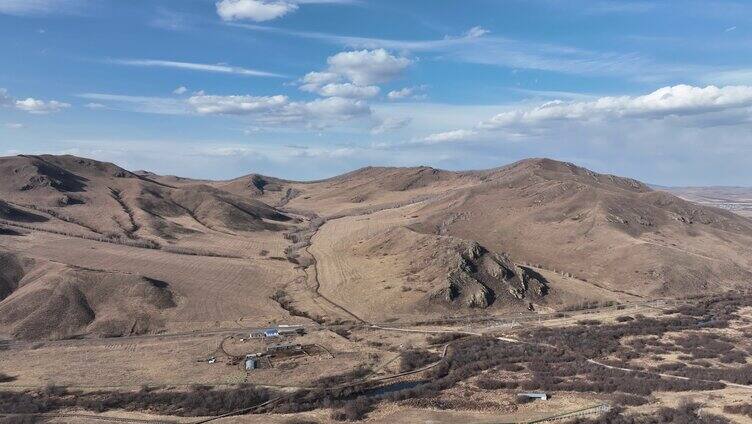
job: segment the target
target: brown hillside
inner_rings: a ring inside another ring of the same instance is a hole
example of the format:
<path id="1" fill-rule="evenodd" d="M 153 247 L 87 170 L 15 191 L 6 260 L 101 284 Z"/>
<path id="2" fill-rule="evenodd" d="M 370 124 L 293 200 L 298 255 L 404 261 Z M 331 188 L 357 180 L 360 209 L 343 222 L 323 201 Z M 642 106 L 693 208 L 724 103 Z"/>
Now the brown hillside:
<path id="1" fill-rule="evenodd" d="M 599 283 L 613 289 L 648 295 L 677 295 L 724 289 L 749 282 L 752 275 L 752 222 L 733 213 L 690 203 L 664 192 L 657 192 L 634 180 L 595 173 L 572 165 L 544 159 L 521 161 L 510 166 L 481 173 L 483 182 L 469 190 L 454 193 L 421 209 L 422 220 L 413 227 L 425 232 L 436 232 L 479 241 L 490 248 L 508 252 L 515 260 L 534 263 Z"/>
<path id="2" fill-rule="evenodd" d="M 0 218 L 13 221 L 61 221 L 77 227 L 75 231 L 89 235 L 93 233 L 110 237 L 142 238 L 160 242 L 160 238 L 171 239 L 197 231 L 232 230 L 245 231 L 276 230 L 289 218 L 263 203 L 231 194 L 202 184 L 187 185 L 177 188 L 157 181 L 149 175 L 138 175 L 111 164 L 69 156 L 45 156 L 0 157 L 0 175 L 7 176 L 0 181 L 0 212 Z M 59 225 L 53 222 L 47 228 Z"/>
<path id="3" fill-rule="evenodd" d="M 0 322 L 12 336 L 23 339 L 66 338 L 77 335 L 118 336 L 143 333 L 164 327 L 164 321 L 160 315 L 163 311 L 176 306 L 175 299 L 167 283 L 143 277 L 120 273 L 83 269 L 41 262 L 27 271 L 17 265 L 9 281 L 16 281 L 12 292 L 0 305 Z"/>
<path id="4" fill-rule="evenodd" d="M 19 338 L 62 338 L 78 335 L 102 336 L 189 329 L 290 319 L 291 308 L 328 321 L 359 319 L 372 320 L 440 318 L 449 314 L 549 311 L 588 300 L 622 301 L 723 291 L 752 282 L 752 221 L 731 212 L 695 204 L 631 179 L 595 173 L 572 164 L 545 159 L 530 159 L 486 171 L 452 172 L 425 167 L 405 168 L 368 167 L 326 180 L 299 182 L 252 174 L 229 181 L 205 181 L 128 171 L 114 165 L 70 156 L 23 156 L 0 159 L 0 266 L 0 333 Z M 270 299 L 281 289 L 285 292 L 285 302 Z"/>

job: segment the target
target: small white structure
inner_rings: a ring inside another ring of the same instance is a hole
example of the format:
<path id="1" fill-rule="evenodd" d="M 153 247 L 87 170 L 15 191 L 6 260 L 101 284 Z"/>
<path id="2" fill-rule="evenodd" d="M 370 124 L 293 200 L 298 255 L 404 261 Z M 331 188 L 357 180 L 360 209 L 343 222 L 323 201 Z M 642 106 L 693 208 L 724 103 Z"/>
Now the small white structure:
<path id="1" fill-rule="evenodd" d="M 521 396 L 526 397 L 531 399 L 548 400 L 549 398 L 548 394 L 543 392 L 523 392 L 525 393 L 520 393 L 519 396 Z"/>

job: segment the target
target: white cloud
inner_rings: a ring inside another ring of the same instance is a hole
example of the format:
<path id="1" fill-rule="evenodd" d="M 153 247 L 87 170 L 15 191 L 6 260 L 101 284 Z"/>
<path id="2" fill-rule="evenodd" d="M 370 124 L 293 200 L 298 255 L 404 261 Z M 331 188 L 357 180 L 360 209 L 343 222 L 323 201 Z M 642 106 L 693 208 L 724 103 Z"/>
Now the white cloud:
<path id="1" fill-rule="evenodd" d="M 297 4 L 287 1 L 246 0 L 222 0 L 216 3 L 217 12 L 222 19 L 227 21 L 248 19 L 258 22 L 266 21 L 276 19 L 296 10 L 298 8 Z"/>
<path id="2" fill-rule="evenodd" d="M 45 101 L 32 98 L 28 98 L 24 100 L 15 100 L 15 107 L 20 110 L 35 114 L 44 114 L 57 112 L 70 107 L 70 104 L 53 100 L 49 101 Z"/>
<path id="3" fill-rule="evenodd" d="M 289 104 L 289 100 L 287 96 L 280 95 L 274 96 L 249 96 L 245 95 L 241 96 L 235 95 L 227 96 L 205 95 L 197 95 L 189 98 L 188 102 L 199 114 L 222 114 L 241 115 L 258 114 L 280 109 Z"/>
<path id="4" fill-rule="evenodd" d="M 179 115 L 227 115 L 243 117 L 260 125 L 303 124 L 315 127 L 323 127 L 334 121 L 344 121 L 371 114 L 370 106 L 362 100 L 334 97 L 319 99 L 309 102 L 293 101 L 285 95 L 265 96 L 239 95 L 208 95 L 202 92 L 198 92 L 187 98 L 134 96 L 100 93 L 90 93 L 80 94 L 79 97 L 106 103 L 109 109 L 134 111 L 144 113 Z"/>
<path id="5" fill-rule="evenodd" d="M 179 69 L 206 72 L 232 74 L 245 76 L 272 77 L 283 78 L 286 76 L 276 73 L 247 68 L 231 66 L 224 64 L 208 64 L 185 62 L 163 60 L 141 59 L 117 59 L 110 62 L 121 65 L 145 67 L 157 67 Z"/>
<path id="6" fill-rule="evenodd" d="M 85 103 L 84 107 L 94 110 L 102 110 L 107 109 L 107 106 L 101 103 L 91 102 L 86 104 Z"/>
<path id="7" fill-rule="evenodd" d="M 298 102 L 292 101 L 286 96 L 227 96 L 202 95 L 189 97 L 188 102 L 197 113 L 207 115 L 234 115 L 251 117 L 254 121 L 264 124 L 273 125 L 303 123 L 316 127 L 320 127 L 331 121 L 342 121 L 372 114 L 371 110 L 367 103 L 360 100 L 332 97 L 306 102 Z"/>
<path id="8" fill-rule="evenodd" d="M 307 31 L 299 31 L 261 25 L 249 24 L 232 24 L 239 27 L 254 31 L 280 34 L 321 41 L 322 42 L 356 48 L 375 49 L 383 48 L 399 51 L 422 52 L 443 52 L 468 46 L 480 42 L 488 32 L 480 27 L 473 27 L 460 36 L 445 36 L 439 39 L 427 40 L 405 40 L 347 36 L 326 33 Z"/>
<path id="9" fill-rule="evenodd" d="M 78 95 L 78 97 L 95 101 L 95 104 L 103 104 L 100 102 L 107 102 L 104 106 L 109 109 L 133 111 L 142 113 L 165 114 L 171 115 L 188 114 L 192 112 L 192 108 L 182 99 L 142 96 L 135 96 L 105 93 L 84 93 Z"/>
<path id="10" fill-rule="evenodd" d="M 189 90 L 184 86 L 180 86 L 173 90 L 173 94 L 180 95 L 184 94 Z"/>
<path id="11" fill-rule="evenodd" d="M 436 144 L 452 142 L 465 141 L 473 137 L 478 135 L 478 131 L 472 130 L 459 129 L 450 131 L 432 134 L 424 138 L 422 141 L 423 144 Z"/>
<path id="12" fill-rule="evenodd" d="M 388 117 L 383 119 L 376 125 L 371 129 L 371 133 L 376 135 L 398 130 L 407 127 L 411 123 L 412 119 L 408 117 L 404 118 L 396 117 Z"/>
<path id="13" fill-rule="evenodd" d="M 359 100 L 348 99 L 336 97 L 331 97 L 324 99 L 318 99 L 305 104 L 305 108 L 311 113 L 316 116 L 343 119 L 347 119 L 359 116 L 370 115 L 371 110 L 367 103 Z"/>
<path id="14" fill-rule="evenodd" d="M 0 0 L 0 14 L 5 14 L 19 16 L 28 16 L 45 15 L 55 13 L 77 13 L 85 5 L 86 1 L 82 0 Z"/>
<path id="15" fill-rule="evenodd" d="M 282 17 L 297 10 L 301 4 L 355 4 L 360 2 L 357 0 L 221 0 L 216 3 L 217 14 L 225 21 L 244 20 L 251 20 L 257 22 L 268 21 Z"/>
<path id="16" fill-rule="evenodd" d="M 465 34 L 465 38 L 478 38 L 490 33 L 490 31 L 486 29 L 479 26 L 477 26 L 470 28 Z"/>
<path id="17" fill-rule="evenodd" d="M 373 50 L 366 50 L 342 52 L 330 57 L 327 61 L 331 72 L 344 76 L 349 80 L 358 85 L 369 85 L 377 83 L 381 83 L 389 81 L 401 75 L 411 63 L 410 59 L 403 57 L 397 57 L 390 54 L 384 49 L 377 49 Z"/>
<path id="18" fill-rule="evenodd" d="M 18 123 L 14 123 L 10 122 L 12 123 L 6 123 L 5 126 L 6 128 L 11 129 L 21 129 L 25 127 L 24 124 Z"/>
<path id="19" fill-rule="evenodd" d="M 408 99 L 425 99 L 427 95 L 420 93 L 420 92 L 426 89 L 426 86 L 421 86 L 417 87 L 407 87 L 397 90 L 390 91 L 387 95 L 387 99 L 394 101 Z"/>
<path id="20" fill-rule="evenodd" d="M 480 124 L 481 128 L 492 130 L 520 126 L 531 126 L 554 121 L 588 121 L 618 118 L 662 119 L 673 116 L 680 117 L 692 116 L 752 107 L 752 86 L 728 86 L 719 88 L 715 86 L 697 87 L 686 85 L 678 85 L 661 88 L 647 95 L 639 96 L 602 97 L 592 101 L 576 102 L 552 101 L 533 108 L 511 110 L 503 112 Z"/>
<path id="21" fill-rule="evenodd" d="M 35 114 L 43 114 L 57 112 L 70 107 L 70 104 L 53 100 L 47 101 L 30 98 L 23 100 L 17 100 L 10 96 L 5 88 L 0 88 L 0 107 L 9 107 Z"/>
<path id="22" fill-rule="evenodd" d="M 301 80 L 300 90 L 315 93 L 325 97 L 355 98 L 360 99 L 372 98 L 380 94 L 381 88 L 373 84 L 386 82 L 400 75 L 412 63 L 408 58 L 394 56 L 382 48 L 376 50 L 348 51 L 335 54 L 327 59 L 328 67 L 325 71 L 308 73 Z"/>
<path id="23" fill-rule="evenodd" d="M 332 72 L 310 72 L 302 78 L 303 85 L 318 86 L 325 85 L 330 83 L 334 83 L 340 81 L 341 76 L 336 73 Z"/>
<path id="24" fill-rule="evenodd" d="M 371 98 L 377 96 L 381 89 L 377 86 L 361 86 L 350 83 L 330 83 L 322 86 L 318 86 L 313 84 L 307 84 L 300 86 L 301 90 L 305 91 L 314 92 L 325 97 L 361 98 Z"/>
<path id="25" fill-rule="evenodd" d="M 387 96 L 389 100 L 399 100 L 407 98 L 412 97 L 414 93 L 414 89 L 410 87 L 406 87 L 399 90 L 395 90 L 388 92 Z"/>

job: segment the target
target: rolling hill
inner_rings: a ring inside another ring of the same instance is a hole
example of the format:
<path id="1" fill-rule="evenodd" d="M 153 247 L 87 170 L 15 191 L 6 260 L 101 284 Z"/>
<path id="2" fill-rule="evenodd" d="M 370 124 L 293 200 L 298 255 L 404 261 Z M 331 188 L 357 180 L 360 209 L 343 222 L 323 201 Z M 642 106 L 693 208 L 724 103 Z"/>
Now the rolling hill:
<path id="1" fill-rule="evenodd" d="M 718 292 L 748 286 L 752 278 L 752 220 L 728 211 L 693 203 L 632 179 L 596 173 L 572 164 L 546 159 L 529 159 L 486 171 L 451 172 L 427 167 L 404 168 L 368 167 L 325 180 L 299 182 L 252 174 L 228 181 L 208 181 L 128 171 L 114 165 L 74 156 L 42 156 L 0 157 L 0 332 L 19 338 L 51 338 L 135 334 L 251 320 L 290 319 L 290 306 L 324 320 L 357 319 L 372 321 L 441 317 L 449 314 L 552 310 L 586 300 L 627 301 Z M 280 289 L 287 292 L 284 305 L 271 299 Z"/>

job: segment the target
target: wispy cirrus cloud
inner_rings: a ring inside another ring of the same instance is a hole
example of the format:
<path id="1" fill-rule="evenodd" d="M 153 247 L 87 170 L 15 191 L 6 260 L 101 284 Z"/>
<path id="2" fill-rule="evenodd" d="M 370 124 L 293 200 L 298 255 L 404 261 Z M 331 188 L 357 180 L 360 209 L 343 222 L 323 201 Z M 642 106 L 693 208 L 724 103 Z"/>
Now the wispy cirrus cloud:
<path id="1" fill-rule="evenodd" d="M 263 77 L 286 78 L 286 76 L 281 74 L 254 69 L 227 65 L 228 64 L 208 64 L 165 60 L 145 59 L 112 59 L 107 62 L 115 64 L 127 66 L 145 67 L 168 68 L 204 72 L 231 74 L 243 76 Z"/>
<path id="2" fill-rule="evenodd" d="M 440 38 L 422 40 L 392 39 L 350 36 L 319 32 L 293 30 L 255 24 L 235 23 L 234 26 L 258 32 L 262 32 L 315 40 L 325 43 L 354 48 L 377 49 L 381 48 L 401 52 L 436 54 L 441 58 L 459 62 L 489 65 L 515 69 L 526 69 L 583 75 L 603 75 L 627 77 L 643 80 L 658 80 L 670 77 L 691 74 L 695 75 L 706 70 L 703 66 L 680 64 L 663 64 L 641 54 L 630 52 L 603 52 L 563 45 L 528 41 L 492 35 L 490 31 L 478 26 L 474 27 L 459 35 L 447 35 Z"/>
<path id="3" fill-rule="evenodd" d="M 107 109 L 155 114 L 219 116 L 235 116 L 262 125 L 274 126 L 292 124 L 321 128 L 336 122 L 342 122 L 370 116 L 372 111 L 369 105 L 361 100 L 337 97 L 322 98 L 309 101 L 295 101 L 284 95 L 263 96 L 243 95 L 213 95 L 198 93 L 186 98 L 138 96 L 123 95 L 104 93 L 82 93 L 78 97 L 103 103 Z"/>
<path id="4" fill-rule="evenodd" d="M 87 100 L 95 101 L 89 105 L 96 105 L 90 109 L 107 109 L 157 114 L 178 115 L 187 114 L 191 113 L 191 109 L 183 100 L 175 98 L 146 96 L 138 96 L 104 93 L 82 93 L 77 96 Z"/>
<path id="5" fill-rule="evenodd" d="M 76 14 L 82 12 L 89 2 L 86 0 L 0 0 L 0 14 L 4 14 L 16 16 L 38 16 L 54 14 Z"/>
<path id="6" fill-rule="evenodd" d="M 372 49 L 381 48 L 400 51 L 423 52 L 436 52 L 471 43 L 485 35 L 489 32 L 481 27 L 474 27 L 459 36 L 447 36 L 440 39 L 426 40 L 405 40 L 350 36 L 319 32 L 293 30 L 263 25 L 240 23 L 234 23 L 233 26 L 259 32 L 264 32 L 316 40 L 327 43 L 349 47 Z"/>

